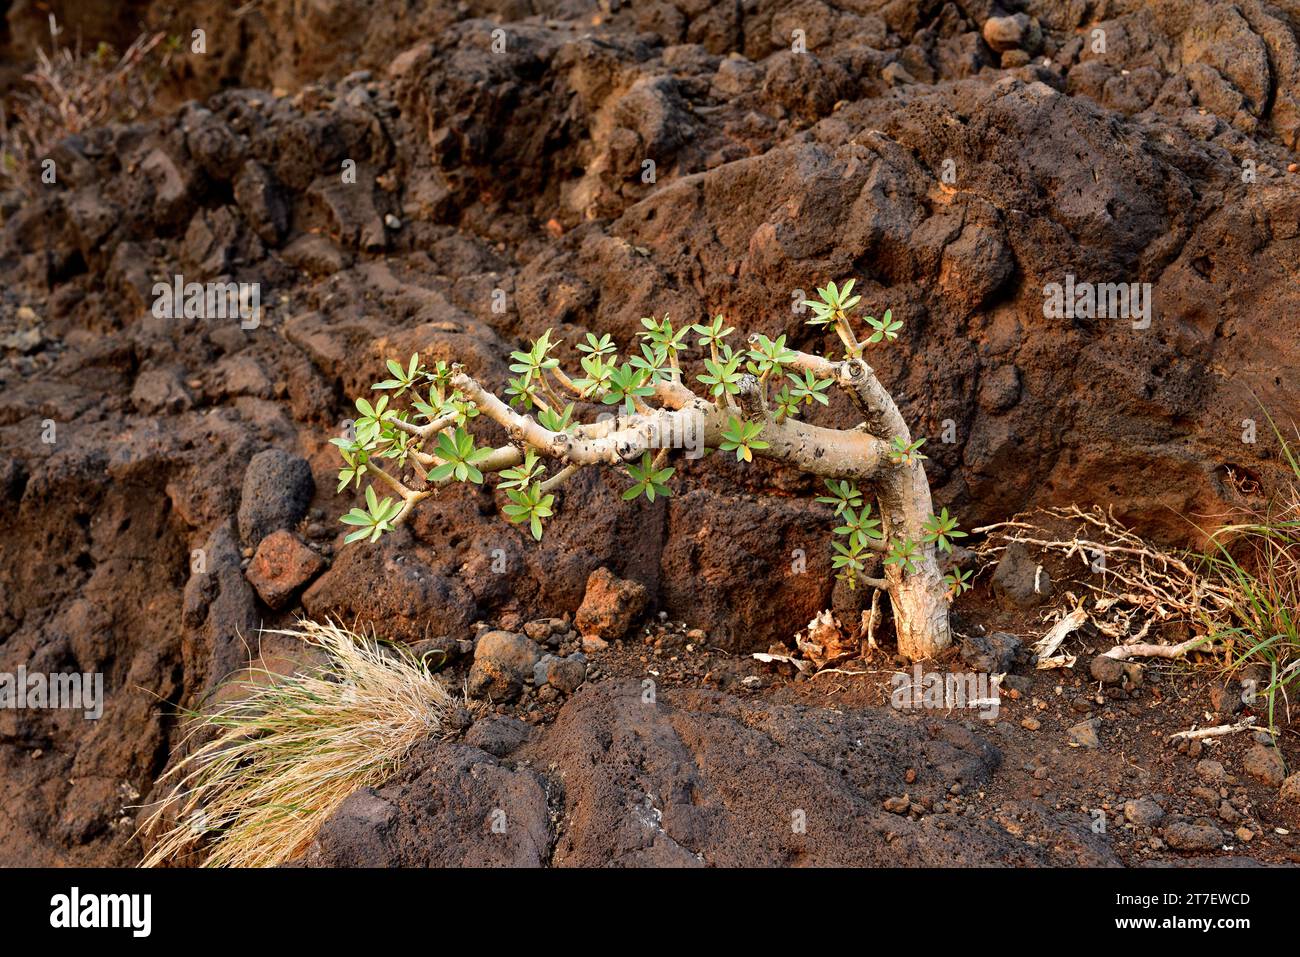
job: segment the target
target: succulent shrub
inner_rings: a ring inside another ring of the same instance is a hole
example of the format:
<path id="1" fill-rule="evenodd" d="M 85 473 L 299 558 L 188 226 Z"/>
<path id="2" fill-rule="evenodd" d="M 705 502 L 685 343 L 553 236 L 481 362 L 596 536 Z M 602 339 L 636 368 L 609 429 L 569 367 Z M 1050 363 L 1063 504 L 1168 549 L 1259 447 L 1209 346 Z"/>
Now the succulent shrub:
<path id="1" fill-rule="evenodd" d="M 562 366 L 551 330 L 510 357 L 510 377 L 501 397 L 485 388 L 458 365 L 423 361 L 419 355 L 387 362 L 390 377 L 373 385 L 377 398 L 356 398 L 358 418 L 350 436 L 334 440 L 342 457 L 338 491 L 368 482 L 364 505 L 342 516 L 350 531 L 346 541 L 374 541 L 406 520 L 413 508 L 448 482 L 484 484 L 493 474 L 503 516 L 540 540 L 555 509 L 554 490 L 583 466 L 623 468 L 629 481 L 624 499 L 669 497 L 677 471 L 668 458 L 694 437 L 702 448 L 749 464 L 756 457 L 775 459 L 823 478 L 827 493 L 816 500 L 832 507 L 837 521 L 831 561 L 839 579 L 883 590 L 891 598 L 900 652 L 913 659 L 932 656 L 949 644 L 948 604 L 969 586 L 969 573 L 941 571 L 940 558 L 964 535 L 946 509 L 934 514 L 924 466 L 923 438 L 914 440 L 897 407 L 862 355 L 868 346 L 896 341 L 903 324 L 890 313 L 854 322 L 859 301 L 852 279 L 840 287 L 830 282 L 808 301 L 811 325 L 831 329 L 843 345 L 844 356 L 837 360 L 791 349 L 782 336 L 753 335 L 741 346 L 723 316 L 677 329 L 668 318 L 645 318 L 636 351 L 622 359 L 609 336 L 586 335 L 573 378 Z M 809 424 L 807 414 L 828 403 L 832 386 L 847 391 L 864 418 L 858 427 L 842 431 Z M 509 441 L 497 448 L 478 444 L 474 426 L 482 416 L 505 428 Z M 688 386 L 681 358 L 692 347 L 703 351 L 703 371 L 695 377 L 698 391 Z M 868 574 L 877 560 L 883 564 L 879 577 Z"/>

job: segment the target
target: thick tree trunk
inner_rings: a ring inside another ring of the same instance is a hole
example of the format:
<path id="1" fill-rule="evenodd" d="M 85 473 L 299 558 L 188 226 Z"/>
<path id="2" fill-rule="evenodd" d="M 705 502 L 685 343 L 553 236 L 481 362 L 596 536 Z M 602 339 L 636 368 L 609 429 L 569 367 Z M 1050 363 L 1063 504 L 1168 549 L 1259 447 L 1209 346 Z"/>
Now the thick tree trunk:
<path id="1" fill-rule="evenodd" d="M 897 637 L 899 653 L 913 661 L 933 657 L 951 644 L 948 591 L 938 564 L 935 545 L 922 543 L 915 570 L 906 574 L 897 566 L 888 566 L 886 572 Z M 903 538 L 920 543 L 925 537 L 924 523 L 933 512 L 928 482 L 920 462 L 909 466 L 886 466 L 877 479 L 878 501 L 881 509 L 882 526 L 886 539 Z"/>
<path id="2" fill-rule="evenodd" d="M 934 657 L 951 643 L 947 589 L 936 569 L 926 568 L 906 578 L 889 592 L 895 623 L 899 653 L 911 661 Z"/>
<path id="3" fill-rule="evenodd" d="M 908 466 L 891 464 L 887 454 L 890 441 L 897 436 L 906 444 L 911 442 L 910 431 L 892 398 L 876 378 L 872 369 L 861 358 L 834 363 L 819 356 L 797 353 L 796 366 L 836 379 L 853 397 L 864 416 L 864 430 L 831 431 L 788 419 L 780 423 L 767 422 L 763 437 L 772 444 L 759 455 L 785 461 L 814 474 L 866 480 L 875 484 L 885 542 L 900 538 L 918 543 L 919 551 L 915 570 L 906 574 L 895 565 L 885 568 L 900 653 L 912 661 L 934 657 L 951 644 L 948 591 L 938 564 L 935 546 L 924 544 L 926 522 L 932 514 L 932 500 L 924 467 L 919 461 Z M 693 401 L 710 412 L 709 441 L 713 447 L 728 414 L 674 386 L 663 386 L 659 392 L 669 405 L 680 408 Z M 748 376 L 739 399 L 750 415 L 757 416 L 757 386 Z"/>
<path id="4" fill-rule="evenodd" d="M 933 512 L 928 479 L 919 460 L 908 466 L 882 464 L 875 479 L 886 541 L 900 538 L 918 543 L 921 551 L 914 571 L 905 574 L 898 566 L 888 566 L 886 572 L 900 653 L 912 661 L 933 657 L 951 644 L 948 591 L 937 562 L 935 545 L 922 543 L 926 533 L 923 525 Z M 905 444 L 911 444 L 911 432 L 888 391 L 877 380 L 871 367 L 862 359 L 850 359 L 832 367 L 838 381 L 850 392 L 863 414 L 866 431 L 883 440 L 899 439 Z"/>

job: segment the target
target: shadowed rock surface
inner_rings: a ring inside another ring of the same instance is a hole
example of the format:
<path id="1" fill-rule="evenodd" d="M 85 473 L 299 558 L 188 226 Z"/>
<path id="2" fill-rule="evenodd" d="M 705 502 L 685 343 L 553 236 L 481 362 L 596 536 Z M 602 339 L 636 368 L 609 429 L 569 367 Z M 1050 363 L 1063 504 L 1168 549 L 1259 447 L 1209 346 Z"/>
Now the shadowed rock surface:
<path id="1" fill-rule="evenodd" d="M 620 474 L 587 471 L 565 485 L 542 544 L 504 521 L 486 491 L 451 488 L 375 548 L 341 547 L 333 438 L 391 355 L 458 360 L 490 387 L 504 387 L 508 352 L 553 327 L 568 361 L 586 332 L 610 333 L 625 350 L 647 314 L 695 323 L 715 313 L 809 351 L 833 347 L 791 307 L 817 284 L 858 275 L 865 313 L 902 319 L 901 339 L 870 359 L 926 447 L 936 500 L 970 527 L 1039 503 L 1098 503 L 1162 542 L 1190 541 L 1188 521 L 1267 494 L 1276 476 L 1276 452 L 1258 403 L 1283 420 L 1300 413 L 1300 177 L 1291 170 L 1300 131 L 1300 8 L 1291 2 L 1027 3 L 764 0 L 754 4 L 538 2 L 262 3 L 233 18 L 223 4 L 194 4 L 182 29 L 159 2 L 53 4 L 70 29 L 125 44 L 142 23 L 188 36 L 190 19 L 208 24 L 208 55 L 181 57 L 178 101 L 157 118 L 91 130 L 57 143 L 58 184 L 0 200 L 0 518 L 14 533 L 0 547 L 0 669 L 103 671 L 108 700 L 99 723 L 56 713 L 0 713 L 0 863 L 134 863 L 134 793 L 147 797 L 177 738 L 173 707 L 196 705 L 246 659 L 259 624 L 280 625 L 298 611 L 358 622 L 398 641 L 469 638 L 473 622 L 576 610 L 597 567 L 644 585 L 650 606 L 705 628 L 728 650 L 765 650 L 831 604 L 854 612 L 862 597 L 833 594 L 829 510 L 811 503 L 816 483 L 763 462 L 679 461 L 673 498 L 624 506 Z M 658 804 L 664 838 L 578 817 L 549 848 L 522 835 L 497 861 L 705 860 L 902 859 L 882 835 L 890 819 L 859 804 L 886 762 L 850 789 L 816 771 L 797 797 L 811 814 L 806 843 L 774 831 L 751 845 L 725 833 L 760 821 L 757 806 L 690 814 Z M 670 726 L 756 748 L 785 770 L 819 767 L 806 750 L 775 748 L 747 719 L 703 698 L 641 723 L 605 703 L 623 744 L 659 748 L 657 762 L 697 761 Z M 261 602 L 242 569 L 261 536 L 287 526 L 331 564 L 278 613 Z M 155 317 L 153 283 L 184 280 L 260 282 L 261 321 Z M 1077 281 L 1151 283 L 1152 323 L 1044 316 L 1045 286 Z M 263 509 L 241 508 L 242 491 L 267 487 L 248 461 L 267 452 L 306 463 Z M 2 42 L 11 68 L 45 38 L 45 13 L 15 4 Z M 588 774 L 563 785 L 565 811 L 642 797 Z M 1003 853 L 974 832 L 954 842 L 936 833 L 916 855 Z M 858 824 L 833 838 L 811 816 L 828 799 Z M 687 771 L 645 778 L 655 800 L 681 801 Z M 855 414 L 839 395 L 817 422 L 849 427 Z M 520 816 L 536 812 L 535 794 L 512 782 Z M 995 26 L 990 47 L 989 17 L 1024 13 L 1027 23 Z M 581 688 L 565 715 L 601 699 Z M 1243 442 L 1245 419 L 1258 422 L 1258 442 Z M 464 767 L 496 767 L 460 750 Z"/>
<path id="2" fill-rule="evenodd" d="M 649 703 L 636 683 L 611 682 L 579 691 L 554 724 L 497 759 L 461 744 L 428 744 L 386 787 L 355 793 L 325 825 L 314 847 L 298 863 L 318 865 L 425 866 L 508 864 L 520 866 L 916 866 L 977 865 L 994 861 L 1011 866 L 1114 866 L 1119 863 L 1104 839 L 1028 800 L 1020 810 L 1053 835 L 1049 846 L 1036 846 L 987 821 L 941 812 L 916 821 L 881 809 L 885 800 L 907 792 L 913 801 L 939 802 L 953 784 L 978 787 L 988 781 L 1001 760 L 996 748 L 953 722 L 902 718 L 889 710 L 845 711 L 748 703 L 718 692 L 675 692 Z M 904 783 L 909 767 L 916 772 L 913 783 Z"/>

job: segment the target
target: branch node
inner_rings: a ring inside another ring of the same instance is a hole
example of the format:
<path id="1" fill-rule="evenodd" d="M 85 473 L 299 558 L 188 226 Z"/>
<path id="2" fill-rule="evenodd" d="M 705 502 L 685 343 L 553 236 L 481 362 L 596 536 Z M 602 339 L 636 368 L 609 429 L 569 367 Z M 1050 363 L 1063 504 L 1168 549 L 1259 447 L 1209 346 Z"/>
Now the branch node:
<path id="1" fill-rule="evenodd" d="M 739 391 L 736 396 L 740 408 L 749 419 L 757 419 L 765 416 L 766 410 L 766 398 L 756 376 L 746 373 L 738 379 Z"/>
<path id="2" fill-rule="evenodd" d="M 840 378 L 843 382 L 854 385 L 864 382 L 873 371 L 861 357 L 852 357 L 844 360 L 840 367 Z"/>

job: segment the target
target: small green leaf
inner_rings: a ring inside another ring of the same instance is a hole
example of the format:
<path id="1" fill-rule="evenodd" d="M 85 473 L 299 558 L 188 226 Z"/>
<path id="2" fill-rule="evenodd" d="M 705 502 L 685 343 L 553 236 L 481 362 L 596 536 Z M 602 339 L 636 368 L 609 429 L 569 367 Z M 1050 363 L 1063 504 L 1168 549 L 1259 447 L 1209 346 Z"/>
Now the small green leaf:
<path id="1" fill-rule="evenodd" d="M 535 540 L 541 540 L 544 528 L 543 520 L 553 515 L 552 507 L 554 500 L 554 494 L 542 494 L 540 486 L 532 485 L 524 488 L 512 488 L 507 491 L 507 497 L 511 503 L 503 507 L 502 511 L 510 522 L 517 524 L 526 522 Z"/>
<path id="2" fill-rule="evenodd" d="M 462 428 L 457 428 L 454 433 L 446 431 L 439 433 L 434 454 L 442 461 L 427 473 L 433 481 L 443 481 L 451 477 L 462 482 L 469 481 L 475 484 L 482 484 L 483 475 L 476 465 L 492 454 L 492 449 L 476 447 L 472 435 Z"/>
<path id="3" fill-rule="evenodd" d="M 504 470 L 500 474 L 502 480 L 497 487 L 504 490 L 513 488 L 524 489 L 535 481 L 539 480 L 546 471 L 545 467 L 540 465 L 537 454 L 530 448 L 525 454 L 524 461 L 518 466 Z"/>
<path id="4" fill-rule="evenodd" d="M 738 461 L 752 462 L 754 451 L 770 448 L 769 443 L 758 438 L 765 424 L 760 421 L 750 421 L 731 416 L 722 434 L 722 440 L 717 447 L 721 451 L 735 451 Z"/>
<path id="5" fill-rule="evenodd" d="M 823 482 L 831 494 L 827 496 L 819 496 L 815 501 L 835 506 L 835 514 L 838 516 L 848 508 L 857 508 L 861 506 L 863 501 L 862 494 L 855 484 L 846 480 L 838 481 L 831 479 L 827 479 Z"/>
<path id="6" fill-rule="evenodd" d="M 648 451 L 642 454 L 640 465 L 628 464 L 627 471 L 636 484 L 623 493 L 623 500 L 633 500 L 644 493 L 648 501 L 653 502 L 656 496 L 668 497 L 672 494 L 666 483 L 675 473 L 675 468 L 654 469 L 652 458 Z"/>
<path id="7" fill-rule="evenodd" d="M 747 364 L 747 368 L 752 374 L 762 377 L 774 376 L 779 377 L 785 372 L 784 367 L 795 361 L 796 354 L 786 347 L 786 335 L 779 335 L 775 341 L 761 334 L 756 336 L 754 346 L 748 353 L 750 360 Z"/>
<path id="8" fill-rule="evenodd" d="M 972 571 L 963 571 L 959 569 L 955 569 L 944 576 L 944 583 L 948 586 L 950 597 L 954 598 L 972 588 L 971 579 L 973 575 Z"/>
<path id="9" fill-rule="evenodd" d="M 726 326 L 724 317 L 720 314 L 706 324 L 698 324 L 691 327 L 700 337 L 698 341 L 698 346 L 712 348 L 721 347 L 726 336 L 734 332 L 734 328 Z"/>
<path id="10" fill-rule="evenodd" d="M 730 346 L 724 345 L 716 362 L 710 358 L 704 359 L 705 374 L 699 375 L 698 380 L 708 386 L 710 395 L 716 398 L 728 394 L 737 394 L 740 389 L 740 381 L 743 374 L 740 370 L 741 355 L 733 353 Z"/>
<path id="11" fill-rule="evenodd" d="M 616 348 L 608 334 L 604 334 L 598 339 L 593 333 L 587 333 L 585 342 L 577 345 L 577 350 L 587 355 L 599 357 L 616 352 Z"/>
<path id="12" fill-rule="evenodd" d="M 867 547 L 873 542 L 879 542 L 882 538 L 879 521 L 870 517 L 871 506 L 867 504 L 861 511 L 846 507 L 842 513 L 843 524 L 834 529 L 835 534 L 845 535 L 849 537 L 850 543 Z"/>
<path id="13" fill-rule="evenodd" d="M 574 403 L 567 403 L 563 412 L 561 413 L 549 408 L 540 410 L 537 417 L 539 423 L 549 430 L 558 433 L 566 432 L 572 427 L 572 418 L 575 408 Z"/>
<path id="14" fill-rule="evenodd" d="M 897 566 L 906 574 L 914 573 L 918 569 L 919 553 L 919 547 L 916 542 L 908 539 L 898 538 L 892 541 L 884 562 L 888 566 Z"/>
<path id="15" fill-rule="evenodd" d="M 840 321 L 847 321 L 849 311 L 857 305 L 861 297 L 850 295 L 856 280 L 850 279 L 840 290 L 834 282 L 829 282 L 826 287 L 817 289 L 818 300 L 804 300 L 803 304 L 810 307 L 814 315 L 806 323 L 815 326 L 831 325 Z"/>
<path id="16" fill-rule="evenodd" d="M 888 454 L 890 461 L 895 464 L 909 467 L 929 458 L 918 451 L 927 439 L 922 438 L 909 443 L 905 441 L 900 437 L 896 436 L 891 441 L 891 445 Z"/>
<path id="17" fill-rule="evenodd" d="M 602 397 L 602 403 L 610 405 L 623 403 L 626 412 L 630 415 L 635 411 L 635 402 L 638 397 L 647 397 L 654 394 L 654 388 L 646 383 L 646 375 L 644 370 L 635 368 L 629 363 L 624 363 L 620 368 L 610 370 L 607 393 Z"/>
<path id="18" fill-rule="evenodd" d="M 883 340 L 892 341 L 898 339 L 898 332 L 902 327 L 902 321 L 892 320 L 892 310 L 887 310 L 880 321 L 872 317 L 866 317 L 865 321 L 874 330 L 867 339 L 867 343 L 876 343 Z"/>
<path id="19" fill-rule="evenodd" d="M 947 552 L 952 552 L 952 539 L 966 537 L 968 533 L 958 530 L 956 519 L 950 516 L 947 508 L 942 508 L 940 515 L 931 515 L 923 524 L 925 531 L 924 542 L 933 543 L 942 551 Z"/>
<path id="20" fill-rule="evenodd" d="M 642 325 L 647 329 L 640 335 L 653 346 L 656 353 L 662 352 L 665 358 L 670 364 L 674 364 L 677 356 L 685 346 L 685 339 L 693 329 L 689 325 L 675 332 L 667 315 L 661 322 L 647 316 L 641 319 Z"/>
<path id="21" fill-rule="evenodd" d="M 809 405 L 815 402 L 825 405 L 829 404 L 827 391 L 834 381 L 830 378 L 818 380 L 811 370 L 805 369 L 802 377 L 794 373 L 788 373 L 787 377 L 791 384 L 790 389 L 790 394 L 796 402 L 801 400 Z"/>
<path id="22" fill-rule="evenodd" d="M 856 589 L 858 575 L 865 570 L 865 564 L 868 554 L 864 546 L 860 542 L 850 539 L 846 545 L 837 541 L 832 543 L 835 554 L 832 555 L 832 568 L 838 570 L 836 577 L 847 584 L 850 589 Z"/>
<path id="23" fill-rule="evenodd" d="M 340 518 L 341 523 L 357 528 L 345 537 L 344 544 L 366 539 L 372 542 L 376 541 L 385 533 L 394 529 L 393 522 L 402 509 L 402 501 L 387 497 L 381 499 L 377 497 L 373 486 L 367 486 L 364 497 L 366 505 L 365 509 L 355 508 Z"/>

